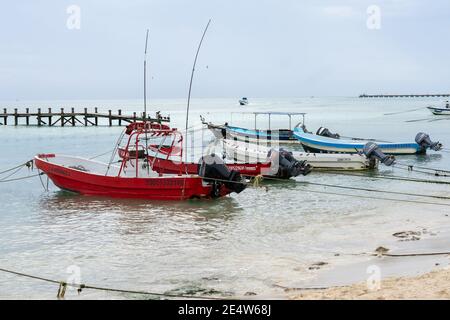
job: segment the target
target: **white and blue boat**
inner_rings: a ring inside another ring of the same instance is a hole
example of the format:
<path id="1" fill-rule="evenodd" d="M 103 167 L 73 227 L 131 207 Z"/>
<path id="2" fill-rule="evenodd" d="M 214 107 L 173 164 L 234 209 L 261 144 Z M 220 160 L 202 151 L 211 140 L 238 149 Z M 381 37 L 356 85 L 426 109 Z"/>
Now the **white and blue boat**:
<path id="1" fill-rule="evenodd" d="M 423 154 L 429 149 L 437 151 L 442 148 L 442 144 L 438 142 L 432 142 L 427 134 L 423 133 L 418 133 L 414 142 L 393 142 L 379 141 L 371 139 L 347 138 L 343 139 L 337 134 L 332 134 L 325 128 L 320 128 L 316 134 L 304 131 L 304 128 L 296 127 L 293 132 L 294 137 L 298 140 L 306 152 L 325 153 L 360 153 L 368 142 L 373 142 L 377 144 L 382 152 L 389 155 Z M 323 132 L 324 136 L 319 134 Z"/>
<path id="2" fill-rule="evenodd" d="M 277 112 L 240 112 L 240 114 L 250 114 L 254 115 L 255 128 L 253 129 L 230 125 L 227 122 L 223 125 L 217 125 L 210 123 L 203 122 L 213 133 L 218 138 L 237 139 L 243 141 L 248 141 L 255 142 L 262 141 L 264 142 L 269 141 L 275 143 L 299 143 L 297 139 L 293 136 L 292 125 L 292 117 L 300 115 L 304 117 L 305 113 Z M 271 124 L 271 117 L 279 115 L 289 117 L 289 129 L 272 129 Z M 257 129 L 257 116 L 264 115 L 268 116 L 268 130 Z"/>

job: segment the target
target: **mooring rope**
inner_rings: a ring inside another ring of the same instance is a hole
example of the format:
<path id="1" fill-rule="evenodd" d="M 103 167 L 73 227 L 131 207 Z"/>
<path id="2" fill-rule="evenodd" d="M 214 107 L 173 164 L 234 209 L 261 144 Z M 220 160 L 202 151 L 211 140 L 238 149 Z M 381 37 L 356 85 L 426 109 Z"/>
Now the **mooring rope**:
<path id="1" fill-rule="evenodd" d="M 425 167 L 410 165 L 399 163 L 395 164 L 391 166 L 393 167 L 401 170 L 412 171 L 429 175 L 444 177 L 450 177 L 450 175 L 446 174 L 442 174 L 441 172 L 446 173 L 450 173 L 450 171 L 446 170 L 437 169 Z M 423 170 L 418 170 L 414 168 L 418 168 Z M 433 172 L 428 172 L 430 171 L 435 171 Z M 429 171 L 424 171 L 424 170 L 428 170 Z"/>
<path id="2" fill-rule="evenodd" d="M 30 161 L 26 161 L 26 162 L 9 169 L 7 169 L 3 171 L 0 172 L 0 175 L 4 175 L 3 174 L 14 170 L 17 169 L 21 168 L 25 166 L 30 167 L 32 164 L 33 160 L 28 160 Z"/>
<path id="3" fill-rule="evenodd" d="M 113 149 L 111 149 L 108 151 L 97 155 L 89 158 L 89 160 L 97 159 L 98 158 L 105 155 L 109 154 L 115 150 L 115 148 Z"/>
<path id="4" fill-rule="evenodd" d="M 1 179 L 0 180 L 1 181 L 7 180 L 7 179 L 16 174 L 21 170 L 22 170 L 24 166 L 20 166 L 20 167 L 13 171 L 9 174 Z"/>
<path id="5" fill-rule="evenodd" d="M 450 207 L 450 204 L 444 203 L 430 202 L 414 200 L 402 199 L 391 198 L 381 197 L 368 196 L 352 194 L 339 193 L 326 191 L 310 190 L 302 190 L 305 192 L 323 194 L 331 195 L 335 195 L 351 197 L 369 199 L 373 199 L 389 201 L 400 202 L 408 203 L 423 204 L 431 205 L 444 206 Z"/>
<path id="6" fill-rule="evenodd" d="M 84 289 L 122 293 L 159 296 L 161 297 L 178 298 L 194 299 L 213 300 L 225 300 L 228 298 L 204 296 L 192 295 L 175 294 L 154 292 L 134 290 L 119 289 L 115 288 L 107 287 L 93 286 L 85 284 L 75 284 L 42 277 L 2 268 L 0 268 L 0 271 L 5 273 L 14 274 L 14 275 L 28 278 L 42 281 L 59 285 L 57 296 L 59 298 L 64 298 L 65 288 L 68 287 L 72 287 L 77 289 L 79 294 Z"/>
<path id="7" fill-rule="evenodd" d="M 414 171 L 414 168 L 417 168 L 425 170 L 441 172 L 446 173 L 450 173 L 450 170 L 434 168 L 427 167 L 414 165 L 410 165 L 405 163 L 398 162 L 395 164 L 407 167 L 413 171 Z"/>
<path id="8" fill-rule="evenodd" d="M 432 205 L 443 206 L 450 206 L 450 203 L 444 203 L 421 201 L 417 200 L 401 199 L 381 197 L 377 197 L 361 195 L 341 193 L 326 191 L 313 190 L 301 189 L 305 192 L 323 194 L 344 196 L 369 199 L 374 199 L 398 202 L 411 203 Z M 355 187 L 351 187 L 336 185 L 328 185 L 303 181 L 291 180 L 267 177 L 263 177 L 263 181 L 264 180 L 295 183 L 303 186 L 308 184 L 322 186 L 337 188 L 348 189 L 382 193 L 391 194 L 396 194 L 398 192 L 380 190 L 376 189 L 370 189 L 364 190 L 360 188 Z M 227 183 L 244 184 L 248 187 L 261 188 L 260 184 L 254 185 L 253 181 L 231 181 L 223 179 L 213 178 L 205 178 L 208 180 Z M 450 199 L 447 197 L 443 197 L 432 195 L 428 195 L 409 193 L 399 193 L 398 194 L 403 195 L 419 197 L 431 198 Z"/>
<path id="9" fill-rule="evenodd" d="M 95 286 L 84 284 L 76 284 L 33 275 L 7 269 L 0 268 L 1 272 L 7 273 L 36 280 L 44 281 L 49 283 L 58 284 L 57 298 L 62 299 L 64 298 L 67 287 L 72 287 L 77 289 L 78 295 L 85 289 L 110 292 L 145 295 L 157 296 L 161 297 L 172 298 L 199 299 L 208 300 L 228 300 L 228 298 L 222 297 L 175 294 L 155 292 L 135 290 L 130 290 L 107 287 Z M 390 257 L 397 258 L 406 257 L 427 256 L 450 255 L 450 251 L 446 251 L 442 252 L 422 252 L 416 253 L 392 254 L 385 252 L 366 252 L 358 254 L 353 254 L 339 253 L 339 255 L 366 255 L 382 257 Z M 345 287 L 344 285 L 336 286 L 325 286 L 305 287 L 291 288 L 275 285 L 286 290 L 321 290 L 339 287 Z"/>
<path id="10" fill-rule="evenodd" d="M 450 184 L 450 181 L 428 180 L 416 178 L 409 178 L 404 176 L 388 175 L 376 174 L 378 175 L 366 175 L 355 173 L 342 172 L 334 171 L 328 171 L 325 173 L 330 174 L 341 175 L 358 177 L 362 177 L 370 179 L 379 179 L 394 180 L 412 182 L 422 183 L 439 184 L 443 184 L 447 185 Z"/>
<path id="11" fill-rule="evenodd" d="M 18 172 L 25 167 L 29 168 L 33 168 L 33 160 L 30 160 L 26 162 L 12 168 L 0 172 L 0 175 L 6 173 L 11 172 L 11 173 L 1 179 L 0 178 L 0 183 L 5 182 L 9 182 L 22 180 L 42 175 L 43 173 L 16 178 L 10 178 L 13 176 L 18 173 Z"/>
<path id="12" fill-rule="evenodd" d="M 16 181 L 23 180 L 35 177 L 46 174 L 42 172 L 37 174 L 31 175 L 30 175 L 22 177 L 16 178 L 5 180 L 0 180 L 0 183 L 7 182 L 11 182 Z"/>
<path id="13" fill-rule="evenodd" d="M 450 200 L 450 197 L 448 196 L 429 195 L 423 194 L 410 193 L 393 191 L 387 191 L 383 190 L 366 188 L 360 187 L 352 187 L 348 186 L 336 185 L 320 183 L 297 181 L 299 183 L 308 184 L 312 185 L 343 189 L 364 191 L 380 193 L 385 193 L 401 195 L 418 197 L 433 198 L 439 199 Z"/>
<path id="14" fill-rule="evenodd" d="M 428 253 L 417 253 L 399 254 L 394 254 L 384 253 L 380 254 L 383 256 L 394 257 L 404 257 L 423 256 L 427 256 L 446 255 L 450 255 L 450 252 L 432 252 Z"/>

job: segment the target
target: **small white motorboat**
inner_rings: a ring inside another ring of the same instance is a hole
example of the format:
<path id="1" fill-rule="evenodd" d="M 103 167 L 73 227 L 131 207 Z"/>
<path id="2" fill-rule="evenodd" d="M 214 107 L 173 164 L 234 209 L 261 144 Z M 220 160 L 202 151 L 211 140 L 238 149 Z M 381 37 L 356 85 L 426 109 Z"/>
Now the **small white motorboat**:
<path id="1" fill-rule="evenodd" d="M 299 152 L 295 151 L 291 154 L 297 161 L 307 161 L 314 169 L 327 170 L 362 170 L 374 168 L 378 167 L 378 161 L 375 159 L 370 159 L 363 154 L 341 154 L 319 153 Z M 235 161 L 242 162 L 262 162 L 267 161 L 268 155 L 270 154 L 271 148 L 265 145 L 226 139 L 221 139 L 226 157 Z"/>
<path id="2" fill-rule="evenodd" d="M 430 107 L 426 107 L 435 115 L 450 115 L 450 107 L 448 103 L 448 101 L 446 107 L 442 108 L 429 106 Z"/>

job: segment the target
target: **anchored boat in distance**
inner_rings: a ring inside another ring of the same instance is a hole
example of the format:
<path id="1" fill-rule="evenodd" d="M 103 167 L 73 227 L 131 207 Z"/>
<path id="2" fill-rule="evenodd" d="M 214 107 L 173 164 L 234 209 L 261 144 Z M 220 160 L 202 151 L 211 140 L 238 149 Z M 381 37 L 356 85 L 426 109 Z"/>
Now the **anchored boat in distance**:
<path id="1" fill-rule="evenodd" d="M 248 105 L 249 101 L 248 101 L 247 97 L 242 97 L 239 101 L 239 103 L 241 106 Z"/>
<path id="2" fill-rule="evenodd" d="M 445 107 L 435 107 L 431 106 L 427 107 L 434 115 L 450 115 L 450 102 L 448 101 L 445 102 Z"/>

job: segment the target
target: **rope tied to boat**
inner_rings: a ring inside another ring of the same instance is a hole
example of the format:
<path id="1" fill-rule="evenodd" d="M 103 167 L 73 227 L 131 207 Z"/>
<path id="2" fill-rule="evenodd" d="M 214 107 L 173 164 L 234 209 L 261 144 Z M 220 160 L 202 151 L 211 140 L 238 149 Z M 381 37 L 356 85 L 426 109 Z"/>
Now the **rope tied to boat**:
<path id="1" fill-rule="evenodd" d="M 33 163 L 33 160 L 29 160 L 24 163 L 20 164 L 16 166 L 5 170 L 0 172 L 0 175 L 2 175 L 6 173 L 10 172 L 14 170 L 24 168 L 22 167 L 27 166 L 28 168 L 32 167 Z"/>
<path id="2" fill-rule="evenodd" d="M 173 294 L 169 293 L 162 293 L 145 291 L 133 290 L 119 289 L 115 288 L 92 286 L 85 284 L 80 284 L 70 283 L 33 275 L 7 269 L 1 268 L 0 269 L 1 272 L 7 273 L 26 278 L 29 278 L 55 284 L 59 285 L 58 286 L 57 299 L 64 299 L 67 287 L 77 288 L 77 293 L 80 294 L 83 289 L 88 289 L 102 291 L 121 293 L 135 294 L 157 296 L 161 297 L 174 298 L 196 299 L 211 300 L 227 300 L 227 298 L 223 297 L 204 296 L 194 295 Z"/>
<path id="3" fill-rule="evenodd" d="M 396 163 L 391 167 L 396 168 L 401 170 L 405 170 L 409 172 L 415 172 L 424 174 L 442 177 L 450 177 L 449 172 L 450 174 L 449 170 L 442 169 L 432 168 L 401 163 Z"/>
<path id="4" fill-rule="evenodd" d="M 28 168 L 28 170 L 34 170 L 34 160 L 31 159 L 17 166 L 5 170 L 1 172 L 0 171 L 0 176 L 6 173 L 10 173 L 0 179 L 0 183 L 3 182 L 9 182 L 22 180 L 35 177 L 38 176 L 45 174 L 41 172 L 37 174 L 31 175 L 15 178 L 10 178 L 12 177 L 18 173 L 24 168 Z"/>
<path id="5" fill-rule="evenodd" d="M 45 183 L 43 183 L 41 175 L 44 175 L 45 173 L 40 171 L 38 168 L 38 174 L 40 182 L 45 192 L 48 192 L 49 190 L 49 179 L 47 175 L 47 181 L 46 185 L 43 184 Z"/>

